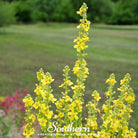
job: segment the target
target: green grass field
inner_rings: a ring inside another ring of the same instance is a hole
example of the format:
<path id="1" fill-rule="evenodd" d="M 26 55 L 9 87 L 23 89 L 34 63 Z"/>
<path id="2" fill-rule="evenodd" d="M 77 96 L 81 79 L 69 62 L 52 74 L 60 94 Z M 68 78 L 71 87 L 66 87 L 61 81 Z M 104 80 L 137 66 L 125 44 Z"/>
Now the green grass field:
<path id="1" fill-rule="evenodd" d="M 36 76 L 36 72 L 41 68 L 43 68 L 45 72 L 50 72 L 55 80 L 53 84 L 54 94 L 57 98 L 62 90 L 57 86 L 62 83 L 62 71 L 63 67 L 67 64 L 72 69 L 74 64 L 76 60 L 76 52 L 73 46 L 73 39 L 77 37 L 78 31 L 76 28 L 76 24 L 62 24 L 54 23 L 44 24 L 40 23 L 33 25 L 13 25 L 9 27 L 0 28 L 0 96 L 11 96 L 15 91 L 19 89 L 21 90 L 28 89 L 30 93 L 33 93 L 34 88 L 37 81 Z M 120 26 L 98 25 L 92 25 L 89 32 L 90 42 L 88 43 L 89 47 L 87 50 L 88 55 L 87 60 L 90 74 L 87 80 L 86 85 L 85 101 L 90 100 L 89 96 L 95 89 L 99 91 L 104 99 L 104 94 L 107 89 L 107 85 L 104 83 L 111 73 L 115 73 L 118 84 L 115 85 L 119 87 L 119 81 L 128 71 L 131 75 L 132 79 L 131 85 L 135 92 L 136 98 L 134 109 L 133 117 L 131 121 L 131 126 L 138 130 L 138 116 L 137 118 L 138 110 L 138 69 L 138 26 Z M 76 77 L 71 73 L 74 81 Z"/>

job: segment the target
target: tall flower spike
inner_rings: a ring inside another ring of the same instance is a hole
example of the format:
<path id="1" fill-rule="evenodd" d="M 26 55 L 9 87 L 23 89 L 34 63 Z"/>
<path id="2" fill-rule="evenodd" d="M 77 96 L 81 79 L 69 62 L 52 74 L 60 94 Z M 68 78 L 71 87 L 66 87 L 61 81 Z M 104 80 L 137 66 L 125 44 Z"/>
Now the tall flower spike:
<path id="1" fill-rule="evenodd" d="M 26 115 L 25 120 L 27 123 L 24 128 L 23 135 L 30 138 L 33 138 L 33 135 L 35 131 L 33 127 L 32 129 L 32 126 L 35 120 L 35 117 L 32 113 L 31 115 L 32 107 L 32 106 L 34 102 L 30 94 L 26 94 L 28 95 L 23 99 L 23 101 L 25 104 L 26 111 Z"/>
<path id="2" fill-rule="evenodd" d="M 56 100 L 56 99 L 52 93 L 53 89 L 52 91 L 51 84 L 54 80 L 49 72 L 48 71 L 45 75 L 42 69 L 40 69 L 40 70 L 37 74 L 37 78 L 39 82 L 40 83 L 36 85 L 36 89 L 33 91 L 36 93 L 37 97 L 35 99 L 35 104 L 34 102 L 33 107 L 36 109 L 37 113 L 36 112 L 37 119 L 41 128 L 42 131 L 46 133 L 48 133 L 50 132 L 47 132 L 47 128 L 51 125 L 51 120 L 53 116 L 53 111 L 50 110 L 51 104 L 52 102 L 53 104 Z"/>
<path id="3" fill-rule="evenodd" d="M 87 19 L 87 15 L 86 13 L 88 8 L 86 4 L 84 2 L 83 4 L 77 13 L 78 14 L 83 18 L 80 20 L 80 24 L 76 27 L 80 29 L 79 36 L 73 41 L 77 44 L 74 45 L 74 47 L 77 51 L 77 54 L 78 58 L 74 66 L 73 71 L 74 73 L 77 77 L 76 84 L 72 87 L 74 95 L 73 96 L 73 101 L 71 107 L 72 107 L 70 112 L 68 113 L 70 114 L 74 114 L 75 118 L 74 119 L 75 123 L 74 124 L 78 127 L 82 125 L 82 110 L 83 100 L 82 96 L 84 95 L 85 88 L 84 83 L 86 79 L 88 74 L 89 74 L 86 61 L 85 61 L 84 57 L 86 56 L 86 52 L 85 51 L 88 46 L 87 47 L 86 42 L 89 40 L 88 35 L 88 31 L 90 26 L 90 22 Z"/>
<path id="4" fill-rule="evenodd" d="M 84 119 L 87 121 L 86 126 L 89 127 L 90 131 L 89 132 L 91 133 L 87 133 L 93 135 L 97 129 L 98 126 L 97 121 L 97 113 L 100 113 L 100 111 L 98 107 L 96 106 L 98 106 L 98 102 L 101 98 L 98 92 L 95 90 L 92 95 L 93 99 L 91 102 L 90 100 L 86 106 L 88 109 L 88 118 Z"/>

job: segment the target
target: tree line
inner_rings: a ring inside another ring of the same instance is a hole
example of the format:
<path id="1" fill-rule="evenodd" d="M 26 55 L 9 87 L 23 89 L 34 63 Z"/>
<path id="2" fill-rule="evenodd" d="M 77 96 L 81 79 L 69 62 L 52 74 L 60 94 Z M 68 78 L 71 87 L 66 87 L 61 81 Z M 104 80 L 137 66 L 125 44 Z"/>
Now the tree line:
<path id="1" fill-rule="evenodd" d="M 92 22 L 98 23 L 115 24 L 137 24 L 138 22 L 138 0 L 0 0 L 0 26 L 4 25 L 5 24 L 16 23 L 14 22 L 20 23 L 18 22 L 28 23 L 41 21 L 46 22 L 52 21 L 53 22 L 78 22 L 79 18 L 79 16 L 75 14 L 77 13 L 76 12 L 82 4 L 84 2 L 86 2 L 89 8 L 88 11 L 88 19 Z"/>

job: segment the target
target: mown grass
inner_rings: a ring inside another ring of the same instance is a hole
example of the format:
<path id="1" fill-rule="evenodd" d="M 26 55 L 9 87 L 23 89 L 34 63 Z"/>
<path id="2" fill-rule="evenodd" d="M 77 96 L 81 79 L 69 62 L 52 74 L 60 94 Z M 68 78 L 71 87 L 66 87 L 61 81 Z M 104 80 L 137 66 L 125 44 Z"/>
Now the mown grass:
<path id="1" fill-rule="evenodd" d="M 72 69 L 76 59 L 76 52 L 73 48 L 73 39 L 77 37 L 78 32 L 76 28 L 76 24 L 62 24 L 54 23 L 44 24 L 41 23 L 33 25 L 14 25 L 0 29 L 0 95 L 5 96 L 9 96 L 19 89 L 21 90 L 28 89 L 32 94 L 35 87 L 35 83 L 37 82 L 36 76 L 36 72 L 41 68 L 43 68 L 45 72 L 50 71 L 55 80 L 53 84 L 54 94 L 57 98 L 62 90 L 58 88 L 58 85 L 62 83 L 62 69 L 67 63 L 70 67 Z M 98 25 L 92 25 L 90 32 L 90 42 L 88 43 L 89 47 L 87 50 L 88 55 L 87 60 L 90 73 L 88 80 L 87 78 L 86 86 L 85 101 L 90 100 L 90 95 L 93 90 L 97 89 L 101 94 L 104 98 L 104 94 L 107 89 L 107 85 L 105 85 L 105 81 L 111 73 L 115 73 L 118 83 L 115 87 L 119 86 L 119 81 L 128 71 L 131 75 L 132 79 L 131 85 L 135 91 L 136 99 L 133 116 L 134 116 L 131 121 L 131 126 L 138 130 L 138 118 L 137 116 L 138 112 L 137 108 L 138 104 L 138 43 L 138 26 L 120 26 Z M 76 77 L 71 73 L 74 81 Z"/>

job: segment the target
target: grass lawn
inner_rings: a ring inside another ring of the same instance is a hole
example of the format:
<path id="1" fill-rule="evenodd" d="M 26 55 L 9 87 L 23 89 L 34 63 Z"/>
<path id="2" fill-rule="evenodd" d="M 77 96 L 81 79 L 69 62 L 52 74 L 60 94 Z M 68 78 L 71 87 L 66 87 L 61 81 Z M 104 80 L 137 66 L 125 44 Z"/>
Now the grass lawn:
<path id="1" fill-rule="evenodd" d="M 74 64 L 76 60 L 76 52 L 73 46 L 73 39 L 78 35 L 78 31 L 76 28 L 76 24 L 62 24 L 54 23 L 44 24 L 41 23 L 33 25 L 14 25 L 4 28 L 0 28 L 0 96 L 11 96 L 15 91 L 19 89 L 21 90 L 28 89 L 30 93 L 33 93 L 33 90 L 37 81 L 36 76 L 36 72 L 41 68 L 43 68 L 45 72 L 47 71 L 51 72 L 52 75 L 55 80 L 53 84 L 54 94 L 57 98 L 62 90 L 62 89 L 56 87 L 63 82 L 62 71 L 63 67 L 67 64 L 72 69 Z M 89 48 L 87 50 L 88 55 L 87 60 L 90 74 L 87 80 L 86 85 L 85 101 L 90 100 L 90 95 L 94 89 L 98 90 L 101 94 L 104 99 L 104 94 L 107 89 L 107 85 L 104 83 L 111 73 L 115 73 L 118 84 L 115 85 L 119 87 L 119 81 L 128 71 L 131 75 L 132 79 L 131 85 L 135 92 L 136 98 L 134 109 L 133 117 L 131 121 L 131 126 L 138 130 L 138 108 L 138 66 L 138 26 L 120 26 L 98 25 L 92 25 L 92 26 L 89 32 L 90 36 Z M 76 76 L 72 76 L 74 81 Z"/>

